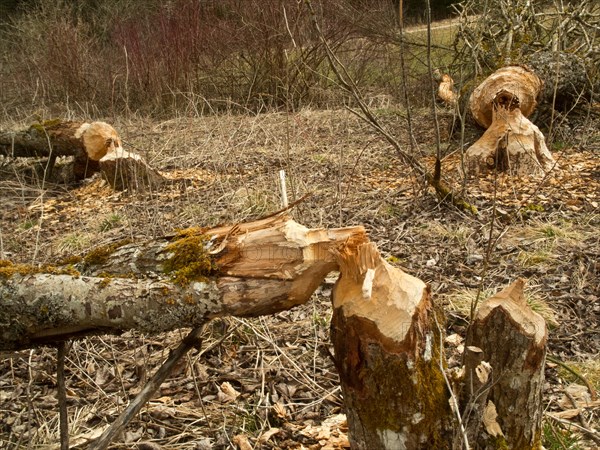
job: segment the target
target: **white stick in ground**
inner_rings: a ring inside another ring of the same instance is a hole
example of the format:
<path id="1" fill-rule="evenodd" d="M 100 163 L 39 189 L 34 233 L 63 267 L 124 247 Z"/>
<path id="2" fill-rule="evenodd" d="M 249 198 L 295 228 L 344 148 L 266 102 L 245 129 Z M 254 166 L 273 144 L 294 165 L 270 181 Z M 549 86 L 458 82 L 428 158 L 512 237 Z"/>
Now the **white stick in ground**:
<path id="1" fill-rule="evenodd" d="M 281 169 L 279 172 L 282 197 L 282 202 L 283 208 L 287 208 L 288 206 L 288 201 L 286 183 L 286 179 L 285 170 Z"/>

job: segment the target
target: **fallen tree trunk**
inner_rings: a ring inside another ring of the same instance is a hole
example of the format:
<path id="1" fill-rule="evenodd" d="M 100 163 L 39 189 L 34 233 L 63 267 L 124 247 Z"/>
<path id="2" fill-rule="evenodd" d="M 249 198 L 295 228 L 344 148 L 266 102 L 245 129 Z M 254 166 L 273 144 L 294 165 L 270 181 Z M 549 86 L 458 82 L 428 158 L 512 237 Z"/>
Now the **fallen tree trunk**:
<path id="1" fill-rule="evenodd" d="M 477 87 L 473 92 L 469 101 L 469 107 L 476 122 L 487 129 L 480 139 L 467 149 L 465 156 L 468 175 L 486 174 L 491 171 L 507 172 L 513 175 L 544 174 L 555 166 L 555 162 L 545 143 L 545 139 L 539 128 L 527 119 L 536 107 L 536 99 L 543 85 L 542 80 L 533 72 L 521 66 L 510 66 L 498 70 Z"/>
<path id="2" fill-rule="evenodd" d="M 333 303 L 334 311 L 331 326 L 332 339 L 335 350 L 335 362 L 339 373 L 348 417 L 349 435 L 352 448 L 370 450 L 381 449 L 450 448 L 452 418 L 447 387 L 443 371 L 442 322 L 432 304 L 428 288 L 423 282 L 391 266 L 381 258 L 373 243 L 367 243 L 354 248 L 344 248 L 338 255 L 341 275 L 333 290 Z"/>
<path id="3" fill-rule="evenodd" d="M 0 154 L 11 157 L 47 157 L 51 159 L 53 165 L 56 157 L 70 156 L 74 157 L 73 172 L 75 180 L 80 180 L 92 175 L 100 170 L 98 161 L 108 152 L 121 147 L 121 141 L 116 131 L 113 127 L 103 122 L 87 123 L 55 120 L 31 125 L 27 130 L 8 132 L 0 132 Z"/>
<path id="4" fill-rule="evenodd" d="M 144 245 L 130 244 L 124 241 L 96 249 L 86 256 L 80 265 L 83 273 L 57 274 L 57 268 L 36 268 L 4 262 L 0 267 L 0 350 L 13 350 L 47 344 L 85 334 L 118 333 L 132 329 L 153 333 L 185 327 L 196 327 L 214 317 L 232 315 L 246 317 L 274 313 L 306 302 L 328 273 L 338 267 L 330 251 L 340 246 L 365 241 L 366 237 L 363 227 L 309 230 L 283 215 L 233 227 L 220 227 L 212 230 L 190 229 Z"/>
<path id="5" fill-rule="evenodd" d="M 49 169 L 51 173 L 57 157 L 73 157 L 72 171 L 74 180 L 79 181 L 101 171 L 104 177 L 115 190 L 138 190 L 163 184 L 166 180 L 159 172 L 149 166 L 139 154 L 123 151 L 121 139 L 115 129 L 109 124 L 102 122 L 89 123 L 54 120 L 32 125 L 28 129 L 14 132 L 0 132 L 0 155 L 12 157 L 49 157 Z"/>

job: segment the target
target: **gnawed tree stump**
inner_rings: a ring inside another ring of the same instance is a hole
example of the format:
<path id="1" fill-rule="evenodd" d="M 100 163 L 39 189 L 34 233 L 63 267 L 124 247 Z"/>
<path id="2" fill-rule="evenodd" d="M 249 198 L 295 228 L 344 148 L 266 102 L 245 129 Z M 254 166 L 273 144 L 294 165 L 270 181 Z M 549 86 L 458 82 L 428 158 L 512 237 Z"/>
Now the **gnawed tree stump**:
<path id="1" fill-rule="evenodd" d="M 525 281 L 520 279 L 484 302 L 478 310 L 466 340 L 467 350 L 470 346 L 480 349 L 481 353 L 476 351 L 477 356 L 465 357 L 466 382 L 463 393 L 464 408 L 469 408 L 472 403 L 476 405 L 467 419 L 467 427 L 470 431 L 469 436 L 477 440 L 470 445 L 483 449 L 511 448 L 516 449 L 541 449 L 542 395 L 547 339 L 545 320 L 528 306 L 523 291 Z M 485 371 L 488 378 L 481 379 L 472 374 Z M 482 360 L 490 367 L 481 368 Z"/>
<path id="2" fill-rule="evenodd" d="M 454 81 L 450 75 L 446 74 L 442 74 L 439 69 L 434 72 L 434 79 L 438 84 L 437 98 L 443 102 L 446 106 L 451 107 L 455 107 L 458 102 L 458 95 L 454 87 Z"/>
<path id="3" fill-rule="evenodd" d="M 349 426 L 349 438 L 353 449 L 375 449 L 450 448 L 450 415 L 449 396 L 442 370 L 442 322 L 432 304 L 428 288 L 423 282 L 393 267 L 381 258 L 373 243 L 345 247 L 337 253 L 341 275 L 333 290 L 333 316 L 331 326 L 332 339 L 335 350 L 335 361 L 340 377 Z"/>
<path id="4" fill-rule="evenodd" d="M 120 148 L 109 152 L 99 160 L 100 170 L 104 179 L 110 184 L 113 189 L 121 191 L 126 190 L 138 191 L 153 188 L 157 188 L 167 182 L 166 178 L 156 170 L 149 166 L 149 164 L 138 154 L 125 151 Z"/>
<path id="5" fill-rule="evenodd" d="M 57 157 L 69 156 L 73 157 L 72 174 L 76 182 L 102 170 L 104 178 L 117 190 L 134 189 L 144 189 L 150 186 L 159 186 L 167 180 L 157 171 L 149 166 L 140 155 L 123 150 L 120 137 L 112 126 L 104 122 L 94 122 L 88 123 L 54 120 L 30 126 L 27 130 L 12 132 L 0 132 L 0 155 L 12 157 L 49 157 L 48 167 L 51 173 Z"/>
<path id="6" fill-rule="evenodd" d="M 514 175 L 535 174 L 544 174 L 555 166 L 555 162 L 545 143 L 545 139 L 539 128 L 527 119 L 536 106 L 536 99 L 543 85 L 542 80 L 534 73 L 528 69 L 520 66 L 510 66 L 498 70 L 474 90 L 469 101 L 469 106 L 474 118 L 479 124 L 487 129 L 480 139 L 467 149 L 465 156 L 468 175 L 484 174 L 491 171 L 508 172 Z"/>
<path id="7" fill-rule="evenodd" d="M 189 229 L 165 238 L 140 245 L 120 242 L 93 250 L 80 264 L 82 273 L 77 273 L 74 268 L 60 269 L 54 267 L 36 268 L 4 262 L 0 263 L 0 350 L 12 350 L 48 344 L 75 336 L 90 334 L 118 333 L 132 329 L 153 333 L 185 327 L 197 327 L 211 318 L 229 315 L 247 317 L 274 313 L 306 302 L 328 273 L 338 266 L 330 251 L 349 242 L 364 242 L 366 237 L 363 227 L 332 229 L 307 229 L 284 215 L 240 225 L 206 230 Z"/>

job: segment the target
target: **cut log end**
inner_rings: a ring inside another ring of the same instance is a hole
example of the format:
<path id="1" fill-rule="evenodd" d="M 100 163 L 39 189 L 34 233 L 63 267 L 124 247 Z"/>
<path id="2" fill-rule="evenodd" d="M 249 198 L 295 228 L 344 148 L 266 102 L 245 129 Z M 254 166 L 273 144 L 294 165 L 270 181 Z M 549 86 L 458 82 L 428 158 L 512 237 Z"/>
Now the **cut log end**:
<path id="1" fill-rule="evenodd" d="M 537 104 L 537 98 L 544 84 L 542 80 L 529 68 L 522 66 L 509 66 L 499 69 L 483 81 L 473 92 L 469 100 L 469 105 L 471 113 L 478 124 L 487 129 L 493 123 L 494 106 L 494 102 L 499 92 L 509 93 L 512 98 L 518 99 L 520 109 L 525 117 L 528 117 L 534 110 Z"/>

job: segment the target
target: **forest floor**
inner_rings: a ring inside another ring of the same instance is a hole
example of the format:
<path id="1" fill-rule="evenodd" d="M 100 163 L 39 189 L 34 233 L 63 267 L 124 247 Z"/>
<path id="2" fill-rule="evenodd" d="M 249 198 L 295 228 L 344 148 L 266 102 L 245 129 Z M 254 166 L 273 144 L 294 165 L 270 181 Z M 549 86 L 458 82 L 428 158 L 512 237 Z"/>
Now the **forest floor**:
<path id="1" fill-rule="evenodd" d="M 545 316 L 549 325 L 549 354 L 580 375 L 576 376 L 559 362 L 546 362 L 544 443 L 547 448 L 598 448 L 585 429 L 598 431 L 600 410 L 585 382 L 600 390 L 600 134 L 599 120 L 558 133 L 550 147 L 559 165 L 546 177 L 514 178 L 503 175 L 463 180 L 457 141 L 449 139 L 452 114 L 441 114 L 443 177 L 479 208 L 476 217 L 440 203 L 433 193 L 370 127 L 345 110 L 303 111 L 240 116 L 231 114 L 157 121 L 133 117 L 109 120 L 123 137 L 125 148 L 138 152 L 169 177 L 191 179 L 189 184 L 146 193 L 115 192 L 98 176 L 77 185 L 46 182 L 30 161 L 0 160 L 0 258 L 30 263 L 50 263 L 126 237 L 141 241 L 164 235 L 177 228 L 233 223 L 258 218 L 280 209 L 279 170 L 286 169 L 290 201 L 313 194 L 291 211 L 296 220 L 309 227 L 335 227 L 362 224 L 387 260 L 430 284 L 435 299 L 446 306 L 448 335 L 464 335 L 471 301 L 480 293 L 481 300 L 520 277 L 527 279 L 527 294 L 532 305 Z M 273 316 L 251 319 L 226 318 L 213 321 L 206 327 L 202 347 L 185 358 L 112 448 L 217 449 L 233 448 L 282 449 L 346 448 L 347 442 L 343 405 L 329 340 L 330 294 L 336 274 L 331 274 L 306 305 Z M 83 448 L 114 419 L 185 334 L 184 330 L 156 336 L 137 335 L 91 337 L 73 342 L 68 351 L 66 369 L 72 448 Z M 0 448 L 57 448 L 56 350 L 37 349 L 0 356 Z M 436 140 L 429 111 L 414 111 L 416 154 L 431 169 Z M 402 144 L 409 148 L 404 112 L 389 106 L 375 112 Z M 458 364 L 457 340 L 448 343 L 449 365 Z M 30 123 L 1 123 L 0 129 L 21 129 Z M 579 409 L 580 416 L 565 418 L 558 412 Z"/>

